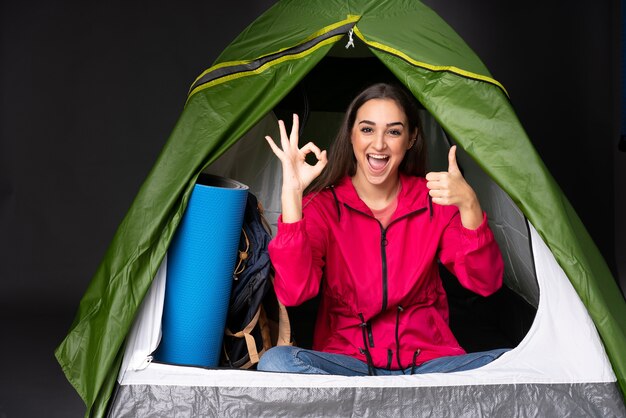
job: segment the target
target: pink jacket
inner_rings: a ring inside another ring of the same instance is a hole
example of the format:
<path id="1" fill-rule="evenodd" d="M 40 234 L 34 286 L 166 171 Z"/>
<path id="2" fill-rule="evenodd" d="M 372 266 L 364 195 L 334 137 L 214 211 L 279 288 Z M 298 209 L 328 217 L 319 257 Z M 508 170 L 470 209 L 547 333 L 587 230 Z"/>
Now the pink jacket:
<path id="1" fill-rule="evenodd" d="M 315 331 L 313 349 L 328 352 L 346 354 L 383 368 L 399 369 L 417 365 L 437 357 L 464 354 L 448 325 L 448 304 L 438 271 L 438 259 L 454 273 L 463 286 L 483 296 L 493 293 L 501 287 L 503 271 L 502 257 L 484 215 L 483 222 L 476 231 L 463 228 L 457 207 L 433 205 L 428 197 L 425 179 L 401 175 L 402 186 L 397 208 L 386 231 L 357 194 L 348 176 L 340 184 L 303 199 L 303 220 L 288 224 L 279 219 L 278 233 L 269 246 L 270 256 L 276 271 L 275 288 L 279 300 L 287 306 L 295 306 L 315 296 L 321 288 L 322 294 Z"/>

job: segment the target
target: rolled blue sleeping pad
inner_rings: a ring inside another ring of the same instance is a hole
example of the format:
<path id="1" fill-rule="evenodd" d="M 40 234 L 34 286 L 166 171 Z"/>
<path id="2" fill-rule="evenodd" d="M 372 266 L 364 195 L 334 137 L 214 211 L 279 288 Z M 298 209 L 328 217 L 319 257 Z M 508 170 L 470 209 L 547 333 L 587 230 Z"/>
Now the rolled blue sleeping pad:
<path id="1" fill-rule="evenodd" d="M 154 355 L 155 360 L 166 363 L 207 367 L 216 367 L 219 361 L 234 271 L 248 190 L 247 186 L 230 179 L 202 174 L 194 187 L 188 205 L 168 250 L 166 288 L 162 324 L 162 336 L 160 344 Z"/>

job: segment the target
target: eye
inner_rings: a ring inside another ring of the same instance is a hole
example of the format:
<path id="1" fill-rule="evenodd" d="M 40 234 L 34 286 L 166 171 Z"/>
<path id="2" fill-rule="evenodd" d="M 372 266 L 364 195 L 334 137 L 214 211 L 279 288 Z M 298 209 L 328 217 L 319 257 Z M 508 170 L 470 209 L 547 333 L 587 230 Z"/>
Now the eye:
<path id="1" fill-rule="evenodd" d="M 398 129 L 392 129 L 388 131 L 389 134 L 393 136 L 398 136 L 402 135 L 402 131 Z"/>
<path id="2" fill-rule="evenodd" d="M 362 126 L 360 129 L 361 132 L 364 133 L 369 133 L 373 132 L 373 129 L 370 127 L 366 126 Z"/>

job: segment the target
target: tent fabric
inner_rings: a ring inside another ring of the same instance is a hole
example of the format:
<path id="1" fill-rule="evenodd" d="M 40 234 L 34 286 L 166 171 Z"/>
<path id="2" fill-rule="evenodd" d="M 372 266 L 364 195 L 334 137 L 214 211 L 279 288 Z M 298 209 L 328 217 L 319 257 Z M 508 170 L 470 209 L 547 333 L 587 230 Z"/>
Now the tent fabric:
<path id="1" fill-rule="evenodd" d="M 289 416 L 320 417 L 387 416 L 408 417 L 432 416 L 468 418 L 481 417 L 517 416 L 530 417 L 537 416 L 554 417 L 577 416 L 601 418 L 626 416 L 624 404 L 619 400 L 620 394 L 616 385 L 603 383 L 577 383 L 573 384 L 531 384 L 509 385 L 469 386 L 391 387 L 308 388 L 262 387 L 251 388 L 235 387 L 213 387 L 150 385 L 119 386 L 109 415 L 119 418 L 152 417 L 242 416 L 265 417 Z"/>
<path id="2" fill-rule="evenodd" d="M 283 54 L 340 27 L 349 32 L 350 22 L 356 34 L 415 96 L 459 145 L 513 200 L 535 227 L 558 260 L 592 317 L 605 346 L 623 393 L 626 391 L 626 306 L 606 265 L 581 222 L 538 157 L 515 115 L 505 93 L 478 58 L 452 29 L 428 8 L 417 1 L 399 0 L 313 1 L 285 0 L 278 3 L 245 30 L 220 56 L 206 74 L 270 57 L 264 64 L 198 83 L 190 93 L 186 106 L 171 135 L 115 235 L 103 260 L 80 303 L 76 317 L 67 336 L 55 353 L 64 373 L 87 405 L 87 414 L 101 415 L 111 395 L 122 358 L 122 346 L 137 311 L 165 255 L 198 175 L 239 139 L 278 103 L 328 52 L 332 45 L 348 35 L 335 34 L 296 52 Z"/>

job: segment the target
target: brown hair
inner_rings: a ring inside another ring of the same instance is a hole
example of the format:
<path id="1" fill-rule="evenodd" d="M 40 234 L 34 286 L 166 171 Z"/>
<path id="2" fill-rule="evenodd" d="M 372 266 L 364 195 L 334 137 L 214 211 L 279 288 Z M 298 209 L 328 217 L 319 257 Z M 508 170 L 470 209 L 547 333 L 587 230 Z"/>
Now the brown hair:
<path id="1" fill-rule="evenodd" d="M 400 172 L 408 175 L 419 176 L 425 176 L 426 151 L 425 142 L 422 136 L 421 122 L 419 116 L 419 108 L 413 96 L 400 86 L 383 83 L 379 83 L 368 87 L 356 96 L 349 106 L 335 140 L 329 150 L 328 163 L 320 175 L 306 188 L 305 193 L 317 192 L 331 185 L 336 185 L 345 175 L 354 176 L 356 172 L 356 159 L 353 152 L 351 140 L 352 129 L 355 122 L 357 113 L 361 106 L 371 99 L 387 99 L 394 100 L 404 112 L 407 118 L 410 136 L 417 132 L 416 142 L 406 153 L 399 167 Z"/>

